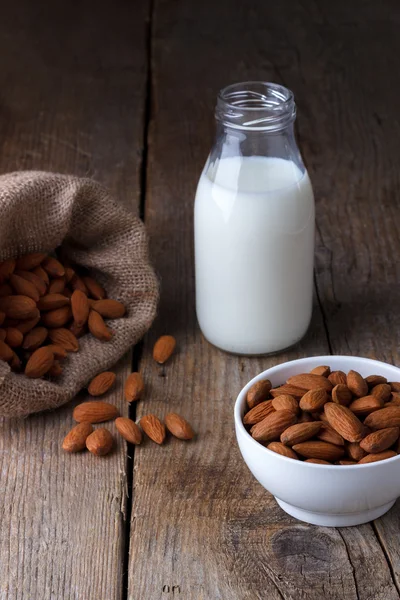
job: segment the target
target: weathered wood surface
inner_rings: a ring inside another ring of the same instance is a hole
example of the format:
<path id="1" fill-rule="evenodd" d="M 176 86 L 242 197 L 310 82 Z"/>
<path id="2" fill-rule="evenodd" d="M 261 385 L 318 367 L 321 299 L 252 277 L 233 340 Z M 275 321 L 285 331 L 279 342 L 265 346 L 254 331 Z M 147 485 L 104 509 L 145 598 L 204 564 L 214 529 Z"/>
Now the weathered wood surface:
<path id="1" fill-rule="evenodd" d="M 398 507 L 373 525 L 335 530 L 304 525 L 285 515 L 245 468 L 235 442 L 232 413 L 234 399 L 242 385 L 262 369 L 287 359 L 330 352 L 373 356 L 399 364 L 398 341 L 399 317 L 396 260 L 400 247 L 397 230 L 399 224 L 397 163 L 399 144 L 396 101 L 400 78 L 396 64 L 400 49 L 396 3 L 388 0 L 382 3 L 364 2 L 362 11 L 344 0 L 334 5 L 327 1 L 237 3 L 187 0 L 155 0 L 152 31 L 152 109 L 148 142 L 146 220 L 152 240 L 152 252 L 162 283 L 162 301 L 158 321 L 146 340 L 141 367 L 150 389 L 145 401 L 138 406 L 138 415 L 152 412 L 161 416 L 173 409 L 187 417 L 198 431 L 198 440 L 188 444 L 173 439 L 161 448 L 148 442 L 135 453 L 128 596 L 132 600 L 182 597 L 186 600 L 361 599 L 382 600 L 399 598 Z M 298 105 L 298 134 L 315 188 L 317 203 L 316 281 L 319 300 L 309 335 L 297 348 L 278 357 L 252 360 L 228 356 L 211 347 L 200 336 L 194 312 L 192 209 L 196 183 L 212 141 L 214 99 L 219 88 L 234 81 L 262 78 L 284 83 L 295 91 Z M 178 338 L 179 351 L 169 365 L 158 368 L 151 359 L 151 347 L 157 335 L 170 332 Z"/>
<path id="2" fill-rule="evenodd" d="M 33 3 L 28 1 L 3 3 L 0 22 L 0 172 L 21 169 L 46 169 L 93 177 L 107 184 L 120 200 L 137 212 L 140 198 L 140 172 L 146 80 L 146 37 L 147 1 L 113 3 L 113 9 L 97 2 L 73 3 Z M 111 456 L 102 461 L 89 454 L 70 456 L 61 452 L 60 443 L 72 424 L 72 404 L 53 413 L 32 417 L 25 420 L 0 422 L 1 521 L 0 532 L 0 600 L 117 600 L 123 597 L 123 576 L 126 526 L 125 517 L 127 497 L 126 445 L 120 442 Z M 126 408 L 122 392 L 122 383 L 130 369 L 129 355 L 117 366 L 118 384 L 110 399 L 124 412 Z"/>

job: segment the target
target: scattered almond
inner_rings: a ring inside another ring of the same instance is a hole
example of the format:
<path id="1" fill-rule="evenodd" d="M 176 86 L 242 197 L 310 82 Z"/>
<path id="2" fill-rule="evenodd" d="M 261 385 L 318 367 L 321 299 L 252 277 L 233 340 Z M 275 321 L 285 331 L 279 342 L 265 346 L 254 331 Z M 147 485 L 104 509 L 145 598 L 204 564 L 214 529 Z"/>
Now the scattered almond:
<path id="1" fill-rule="evenodd" d="M 176 341 L 174 337 L 170 335 L 166 335 L 159 337 L 153 348 L 153 359 L 160 364 L 163 364 L 170 358 L 174 351 L 176 346 Z"/>
<path id="2" fill-rule="evenodd" d="M 117 407 L 109 403 L 102 401 L 87 401 L 76 406 L 73 412 L 73 419 L 78 422 L 86 421 L 90 423 L 98 423 L 111 420 L 118 416 L 118 411 Z"/>
<path id="3" fill-rule="evenodd" d="M 111 433 L 107 429 L 103 428 L 99 428 L 94 431 L 86 438 L 86 446 L 89 451 L 93 454 L 97 456 L 103 456 L 108 454 L 112 450 L 113 444 L 113 438 Z"/>
<path id="4" fill-rule="evenodd" d="M 139 400 L 144 390 L 144 382 L 141 374 L 137 372 L 132 372 L 128 377 L 125 383 L 124 391 L 126 402 L 133 402 Z"/>
<path id="5" fill-rule="evenodd" d="M 137 445 L 141 444 L 142 438 L 142 433 L 140 429 L 133 420 L 125 417 L 118 417 L 115 421 L 116 428 L 124 439 L 130 443 Z"/>
<path id="6" fill-rule="evenodd" d="M 166 436 L 166 432 L 165 425 L 153 414 L 143 416 L 140 420 L 140 425 L 145 433 L 150 439 L 156 443 L 161 445 L 164 441 Z"/>
<path id="7" fill-rule="evenodd" d="M 172 435 L 182 440 L 191 440 L 194 436 L 194 432 L 192 428 L 188 422 L 181 416 L 175 413 L 168 413 L 165 418 L 165 425 Z"/>
<path id="8" fill-rule="evenodd" d="M 91 396 L 99 396 L 105 394 L 113 386 L 116 379 L 115 373 L 107 371 L 108 372 L 102 372 L 92 379 L 88 387 L 88 391 Z"/>
<path id="9" fill-rule="evenodd" d="M 91 424 L 87 422 L 82 422 L 77 425 L 71 429 L 64 439 L 62 446 L 63 450 L 67 452 L 73 453 L 81 451 L 86 448 L 86 440 L 89 435 L 93 432 L 93 428 Z"/>

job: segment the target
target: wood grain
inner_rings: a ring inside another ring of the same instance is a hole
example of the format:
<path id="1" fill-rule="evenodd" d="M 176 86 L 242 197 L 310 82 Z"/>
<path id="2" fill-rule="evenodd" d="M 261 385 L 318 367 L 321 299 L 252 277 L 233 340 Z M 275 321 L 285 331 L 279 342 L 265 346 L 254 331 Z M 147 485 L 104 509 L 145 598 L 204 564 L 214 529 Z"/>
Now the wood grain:
<path id="1" fill-rule="evenodd" d="M 148 4 L 146 0 L 134 4 L 115 2 L 112 9 L 94 1 L 60 3 L 31 3 L 27 1 L 3 4 L 0 25 L 0 52 L 2 59 L 0 78 L 0 172 L 18 169 L 47 169 L 95 178 L 107 184 L 118 199 L 138 212 L 146 75 L 146 36 Z M 0 421 L 1 518 L 0 537 L 0 600 L 117 600 L 123 597 L 123 574 L 127 495 L 126 444 L 116 435 L 117 445 L 111 456 L 101 459 L 86 453 L 72 456 L 61 452 L 61 441 L 72 425 L 72 410 L 75 402 L 53 413 L 35 416 L 22 421 Z M 126 410 L 121 384 L 130 370 L 131 361 L 129 355 L 117 365 L 118 385 L 107 399 L 118 405 L 123 414 Z M 107 425 L 115 432 L 114 424 Z"/>
<path id="2" fill-rule="evenodd" d="M 162 283 L 162 301 L 158 322 L 146 341 L 141 368 L 150 391 L 138 406 L 138 416 L 151 412 L 161 417 L 173 409 L 187 418 L 199 435 L 190 443 L 171 440 L 161 449 L 148 441 L 135 452 L 134 503 L 132 513 L 128 595 L 130 599 L 182 597 L 186 600 L 336 599 L 399 598 L 381 543 L 370 525 L 339 530 L 308 526 L 286 516 L 247 471 L 237 449 L 233 428 L 232 405 L 241 386 L 262 369 L 291 358 L 328 353 L 331 344 L 335 352 L 370 355 L 371 346 L 383 360 L 397 348 L 391 329 L 397 325 L 398 311 L 388 292 L 393 289 L 395 269 L 389 258 L 389 249 L 399 251 L 393 219 L 398 215 L 391 195 L 380 205 L 375 195 L 383 181 L 398 187 L 392 160 L 375 164 L 378 152 L 371 149 L 376 131 L 375 101 L 382 88 L 395 101 L 387 80 L 400 44 L 391 21 L 392 1 L 384 2 L 384 7 L 365 2 L 362 16 L 348 3 L 313 2 L 248 3 L 210 2 L 155 0 L 152 43 L 152 111 L 149 136 L 146 219 L 152 241 L 152 252 Z M 229 356 L 211 347 L 199 334 L 194 311 L 194 299 L 192 207 L 197 180 L 212 142 L 214 101 L 217 90 L 230 82 L 260 78 L 280 82 L 295 90 L 299 115 L 298 133 L 316 192 L 318 229 L 316 279 L 324 316 L 316 306 L 311 331 L 297 348 L 273 358 L 251 359 Z M 150 350 L 158 334 L 175 334 L 179 347 L 177 355 L 163 368 L 153 364 Z M 378 119 L 386 123 L 387 160 L 397 140 L 383 94 Z M 377 39 L 384 39 L 389 62 L 374 56 Z M 392 536 L 386 552 L 397 562 L 397 543 Z M 375 231 L 369 211 L 378 216 L 385 239 Z M 383 315 L 379 306 L 384 298 L 394 313 Z M 370 60 L 376 66 L 373 79 L 366 71 Z M 370 316 L 367 328 L 363 328 L 359 313 Z M 368 278 L 368 267 L 376 261 L 372 275 Z M 343 305 L 334 304 L 340 290 Z M 373 322 L 372 316 L 378 307 L 380 317 Z M 387 272 L 388 281 L 379 288 Z M 354 309 L 349 313 L 344 300 Z"/>

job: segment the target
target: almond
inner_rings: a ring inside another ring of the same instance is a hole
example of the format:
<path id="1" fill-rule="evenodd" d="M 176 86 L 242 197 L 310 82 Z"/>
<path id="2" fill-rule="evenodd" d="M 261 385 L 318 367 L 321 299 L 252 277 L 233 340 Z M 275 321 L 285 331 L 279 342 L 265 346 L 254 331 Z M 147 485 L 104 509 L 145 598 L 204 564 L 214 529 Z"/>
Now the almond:
<path id="1" fill-rule="evenodd" d="M 46 339 L 47 339 L 48 331 L 45 327 L 35 327 L 31 331 L 27 333 L 23 341 L 22 347 L 26 350 L 31 350 L 29 351 L 35 350 L 41 346 L 42 346 Z"/>
<path id="2" fill-rule="evenodd" d="M 317 421 L 306 423 L 300 423 L 293 425 L 289 427 L 282 433 L 280 437 L 280 441 L 284 444 L 290 446 L 306 441 L 317 435 L 322 426 L 322 422 Z"/>
<path id="3" fill-rule="evenodd" d="M 267 400 L 253 407 L 249 412 L 244 415 L 243 422 L 246 425 L 254 425 L 261 421 L 271 413 L 276 412 L 272 404 L 272 400 Z"/>
<path id="4" fill-rule="evenodd" d="M 391 406 L 393 407 L 384 408 L 376 411 L 368 415 L 363 423 L 372 430 L 377 430 L 384 429 L 390 427 L 400 426 L 400 406 Z"/>
<path id="5" fill-rule="evenodd" d="M 10 278 L 10 282 L 12 287 L 16 293 L 30 298 L 37 302 L 39 301 L 40 296 L 38 291 L 34 284 L 16 274 L 12 274 Z"/>
<path id="6" fill-rule="evenodd" d="M 287 383 L 306 390 L 321 388 L 329 392 L 332 390 L 333 386 L 331 382 L 327 378 L 322 376 L 309 373 L 304 373 L 288 377 Z"/>
<path id="7" fill-rule="evenodd" d="M 24 335 L 28 333 L 30 331 L 39 323 L 40 319 L 40 313 L 38 309 L 37 308 L 34 317 L 30 319 L 21 322 L 15 327 Z"/>
<path id="8" fill-rule="evenodd" d="M 41 266 L 37 266 L 39 267 L 35 267 L 32 271 L 32 273 L 39 277 L 44 283 L 46 286 L 49 285 L 49 277 L 48 275 Z"/>
<path id="9" fill-rule="evenodd" d="M 358 464 L 366 464 L 368 463 L 380 461 L 397 456 L 396 452 L 395 452 L 391 450 L 387 450 L 382 452 L 378 453 L 369 454 L 362 459 L 360 460 Z"/>
<path id="10" fill-rule="evenodd" d="M 22 366 L 21 361 L 17 354 L 13 351 L 13 357 L 10 362 L 11 369 L 18 372 L 21 371 Z"/>
<path id="11" fill-rule="evenodd" d="M 139 400 L 144 390 L 144 382 L 142 377 L 140 373 L 132 372 L 128 377 L 125 383 L 124 390 L 125 398 L 127 402 L 131 402 Z"/>
<path id="12" fill-rule="evenodd" d="M 331 371 L 329 366 L 318 366 L 311 370 L 310 373 L 313 374 L 325 377 L 328 377 Z"/>
<path id="13" fill-rule="evenodd" d="M 13 358 L 13 351 L 5 342 L 1 341 L 0 341 L 0 360 L 8 362 L 12 360 Z"/>
<path id="14" fill-rule="evenodd" d="M 322 424 L 321 428 L 316 436 L 319 440 L 331 443 L 340 446 L 344 446 L 344 441 L 341 435 L 335 431 L 332 427 L 326 424 Z"/>
<path id="15" fill-rule="evenodd" d="M 337 462 L 337 464 L 345 466 L 349 466 L 357 464 L 357 462 L 352 460 L 341 460 Z"/>
<path id="16" fill-rule="evenodd" d="M 53 364 L 52 365 L 47 374 L 51 377 L 57 378 L 61 376 L 63 372 L 63 368 L 58 360 L 54 360 Z"/>
<path id="17" fill-rule="evenodd" d="M 86 447 L 86 440 L 89 435 L 93 432 L 93 428 L 91 424 L 87 422 L 82 422 L 72 428 L 69 432 L 65 437 L 62 446 L 63 450 L 72 453 L 78 452 L 84 450 Z"/>
<path id="18" fill-rule="evenodd" d="M 54 355 L 52 351 L 47 347 L 41 347 L 33 352 L 28 361 L 25 368 L 25 375 L 31 378 L 39 378 L 46 374 L 50 369 L 53 364 L 54 360 Z"/>
<path id="19" fill-rule="evenodd" d="M 332 399 L 335 403 L 347 406 L 351 403 L 353 397 L 352 393 L 349 389 L 346 384 L 337 384 L 332 391 Z"/>
<path id="20" fill-rule="evenodd" d="M 30 319 L 36 316 L 37 310 L 35 301 L 31 298 L 21 295 L 12 295 L 4 298 L 0 298 L 0 310 L 5 313 L 8 318 L 13 319 Z"/>
<path id="21" fill-rule="evenodd" d="M 5 342 L 12 348 L 20 347 L 23 341 L 23 334 L 17 329 L 12 327 L 8 327 L 6 330 L 6 337 Z"/>
<path id="22" fill-rule="evenodd" d="M 334 461 L 339 460 L 344 454 L 344 448 L 324 441 L 306 441 L 293 446 L 293 450 L 297 453 L 307 458 L 322 459 L 320 460 Z"/>
<path id="23" fill-rule="evenodd" d="M 77 339 L 68 329 L 62 328 L 57 328 L 49 331 L 49 335 L 50 339 L 53 343 L 62 347 L 69 352 L 77 352 L 79 349 L 79 343 Z"/>
<path id="24" fill-rule="evenodd" d="M 283 456 L 297 460 L 298 460 L 298 457 L 294 451 L 280 442 L 272 442 L 266 447 L 270 450 Z"/>
<path id="25" fill-rule="evenodd" d="M 287 384 L 278 387 L 270 390 L 270 395 L 274 398 L 280 395 L 284 394 L 288 394 L 300 399 L 305 393 L 306 390 L 296 386 Z"/>
<path id="26" fill-rule="evenodd" d="M 91 396 L 99 396 L 104 394 L 114 385 L 116 378 L 115 373 L 106 371 L 99 374 L 92 379 L 88 387 L 88 391 Z"/>
<path id="27" fill-rule="evenodd" d="M 19 270 L 14 273 L 17 275 L 28 281 L 35 286 L 40 296 L 46 295 L 47 286 L 43 280 L 39 276 L 34 273 L 30 271 L 19 271 Z"/>
<path id="28" fill-rule="evenodd" d="M 56 259 L 54 257 L 48 256 L 43 261 L 41 264 L 42 268 L 47 272 L 49 276 L 54 277 L 62 277 L 65 273 L 65 269 L 63 265 Z M 22 268 L 19 265 L 18 268 Z M 28 270 L 30 269 L 25 269 Z"/>
<path id="29" fill-rule="evenodd" d="M 378 385 L 383 384 L 387 384 L 387 380 L 385 377 L 378 375 L 371 375 L 367 377 L 366 376 L 365 380 L 370 389 Z"/>
<path id="30" fill-rule="evenodd" d="M 166 436 L 166 432 L 165 425 L 153 414 L 143 416 L 140 420 L 140 424 L 143 430 L 150 439 L 156 443 L 161 445 L 164 441 Z"/>
<path id="31" fill-rule="evenodd" d="M 325 460 L 317 459 L 307 459 L 303 462 L 309 463 L 318 464 L 328 465 L 331 465 L 332 463 Z"/>
<path id="32" fill-rule="evenodd" d="M 66 283 L 70 283 L 70 282 L 73 278 L 75 275 L 75 271 L 70 267 L 65 267 L 65 277 Z"/>
<path id="33" fill-rule="evenodd" d="M 341 384 L 346 384 L 347 380 L 346 374 L 342 371 L 338 370 L 339 371 L 333 371 L 328 377 L 328 379 L 332 384 L 334 386 Z"/>
<path id="34" fill-rule="evenodd" d="M 346 383 L 348 387 L 353 394 L 358 397 L 363 397 L 368 395 L 368 385 L 361 375 L 357 372 L 351 369 L 347 375 Z"/>
<path id="35" fill-rule="evenodd" d="M 130 443 L 137 445 L 141 444 L 142 438 L 142 433 L 140 429 L 133 420 L 125 417 L 118 417 L 115 421 L 116 428 L 124 439 Z"/>
<path id="36" fill-rule="evenodd" d="M 160 364 L 163 364 L 170 358 L 174 351 L 176 346 L 176 341 L 174 337 L 170 335 L 166 335 L 159 337 L 153 348 L 153 359 Z"/>
<path id="37" fill-rule="evenodd" d="M 390 404 L 393 405 L 400 405 L 400 394 L 395 392 L 393 392 L 391 393 L 391 397 Z"/>
<path id="38" fill-rule="evenodd" d="M 91 297 L 97 300 L 102 300 L 106 298 L 106 293 L 103 287 L 94 279 L 91 277 L 87 276 L 82 278 L 85 285 L 88 290 Z M 108 318 L 113 318 L 112 316 Z M 100 314 L 102 314 L 99 310 Z M 104 316 L 106 315 L 101 315 Z"/>
<path id="39" fill-rule="evenodd" d="M 383 402 L 383 403 L 389 401 L 391 398 L 392 393 L 391 386 L 387 384 L 383 383 L 379 384 L 378 384 L 371 389 L 371 395 L 377 398 Z"/>
<path id="40" fill-rule="evenodd" d="M 360 443 L 360 447 L 368 453 L 378 453 L 388 449 L 395 443 L 399 436 L 400 432 L 399 427 L 390 427 L 388 428 L 382 429 L 374 432 L 366 436 Z"/>
<path id="41" fill-rule="evenodd" d="M 327 419 L 332 428 L 336 431 L 346 440 L 352 442 L 360 441 L 364 436 L 364 426 L 354 414 L 354 413 L 344 406 L 331 402 L 327 402 L 324 407 L 324 412 Z"/>
<path id="42" fill-rule="evenodd" d="M 351 403 L 348 408 L 357 416 L 363 416 L 371 413 L 382 408 L 384 403 L 376 397 L 371 395 L 360 398 L 358 398 Z"/>
<path id="43" fill-rule="evenodd" d="M 75 290 L 71 297 L 71 305 L 73 317 L 78 327 L 81 327 L 87 322 L 89 314 L 89 309 L 88 298 L 83 292 L 79 290 Z"/>
<path id="44" fill-rule="evenodd" d="M 43 253 L 31 253 L 23 256 L 17 259 L 16 264 L 16 269 L 28 271 L 32 270 L 40 265 L 47 255 Z"/>
<path id="45" fill-rule="evenodd" d="M 101 341 L 105 342 L 110 341 L 112 337 L 112 333 L 110 329 L 106 325 L 101 315 L 94 310 L 90 310 L 88 322 L 89 331 L 90 331 L 92 335 Z"/>
<path id="46" fill-rule="evenodd" d="M 300 408 L 305 411 L 312 412 L 316 412 L 322 409 L 325 404 L 329 399 L 329 396 L 324 388 L 317 388 L 309 390 L 301 399 L 300 402 Z"/>
<path id="47" fill-rule="evenodd" d="M 79 290 L 86 294 L 87 295 L 89 295 L 89 291 L 82 278 L 75 274 L 72 278 L 70 282 L 70 284 L 73 290 Z"/>
<path id="48" fill-rule="evenodd" d="M 5 283 L 1 285 L 0 286 L 0 298 L 1 298 L 12 295 L 13 293 L 13 291 L 10 285 L 6 283 Z"/>
<path id="49" fill-rule="evenodd" d="M 111 420 L 118 416 L 118 411 L 117 407 L 109 403 L 102 401 L 87 401 L 76 406 L 73 412 L 73 419 L 78 422 L 86 421 L 92 423 L 98 423 Z"/>
<path id="50" fill-rule="evenodd" d="M 389 384 L 391 387 L 392 392 L 395 392 L 400 393 L 400 382 L 390 382 Z"/>
<path id="51" fill-rule="evenodd" d="M 49 284 L 48 290 L 48 294 L 64 294 L 65 290 L 65 284 L 66 282 L 65 277 L 58 277 L 60 278 L 53 279 Z"/>
<path id="52" fill-rule="evenodd" d="M 173 436 L 179 439 L 184 440 L 189 440 L 193 438 L 195 434 L 192 428 L 188 422 L 181 416 L 175 413 L 168 413 L 165 418 L 165 424 L 167 428 Z"/>
<path id="53" fill-rule="evenodd" d="M 107 429 L 103 428 L 99 428 L 89 435 L 86 440 L 86 446 L 89 451 L 93 454 L 97 456 L 103 456 L 108 454 L 112 450 L 113 444 L 113 438 L 111 433 Z"/>
<path id="54" fill-rule="evenodd" d="M 269 393 L 272 387 L 271 382 L 267 379 L 258 381 L 251 386 L 247 393 L 246 399 L 248 407 L 251 409 L 260 403 L 268 399 L 269 397 Z"/>
<path id="55" fill-rule="evenodd" d="M 56 359 L 65 359 L 67 356 L 67 351 L 61 346 L 54 344 L 48 346 L 51 350 L 53 353 Z"/>
<path id="56" fill-rule="evenodd" d="M 40 311 L 52 311 L 69 305 L 70 303 L 69 299 L 66 296 L 59 293 L 51 293 L 53 294 L 48 294 L 41 297 L 37 305 Z"/>
<path id="57" fill-rule="evenodd" d="M 15 259 L 8 259 L 0 263 L 0 284 L 4 283 L 4 281 L 8 280 L 14 271 L 16 263 Z"/>
<path id="58" fill-rule="evenodd" d="M 281 395 L 276 398 L 272 400 L 272 405 L 275 410 L 288 410 L 292 411 L 296 415 L 300 412 L 299 403 L 293 396 L 287 395 Z"/>
<path id="59" fill-rule="evenodd" d="M 345 444 L 346 450 L 347 455 L 353 460 L 357 462 L 363 458 L 366 454 L 366 452 L 360 447 L 360 443 L 356 442 L 352 442 L 354 443 L 347 443 Z"/>
<path id="60" fill-rule="evenodd" d="M 42 317 L 43 324 L 48 328 L 61 328 L 65 325 L 71 320 L 72 316 L 72 312 L 70 306 L 65 306 L 61 308 L 46 312 Z"/>
<path id="61" fill-rule="evenodd" d="M 292 411 L 284 410 L 280 410 L 270 414 L 260 422 L 254 425 L 251 430 L 251 433 L 254 439 L 258 441 L 268 442 L 278 440 L 280 436 L 287 428 L 296 423 L 296 417 Z"/>
<path id="62" fill-rule="evenodd" d="M 124 316 L 126 312 L 125 306 L 120 302 L 115 300 L 109 299 L 104 299 L 93 302 L 93 309 L 95 310 L 105 318 L 114 319 L 120 318 Z"/>

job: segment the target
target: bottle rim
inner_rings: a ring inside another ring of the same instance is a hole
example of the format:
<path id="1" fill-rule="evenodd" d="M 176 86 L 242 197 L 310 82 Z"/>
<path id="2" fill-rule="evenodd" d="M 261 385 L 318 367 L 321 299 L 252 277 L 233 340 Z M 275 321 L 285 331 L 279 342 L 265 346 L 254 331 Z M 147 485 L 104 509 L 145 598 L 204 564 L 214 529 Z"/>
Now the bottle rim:
<path id="1" fill-rule="evenodd" d="M 293 92 L 284 86 L 272 82 L 254 81 L 248 81 L 229 85 L 222 89 L 218 95 L 215 115 L 217 120 L 221 122 L 227 127 L 248 131 L 276 131 L 284 128 L 295 120 L 296 114 L 296 108 Z"/>

